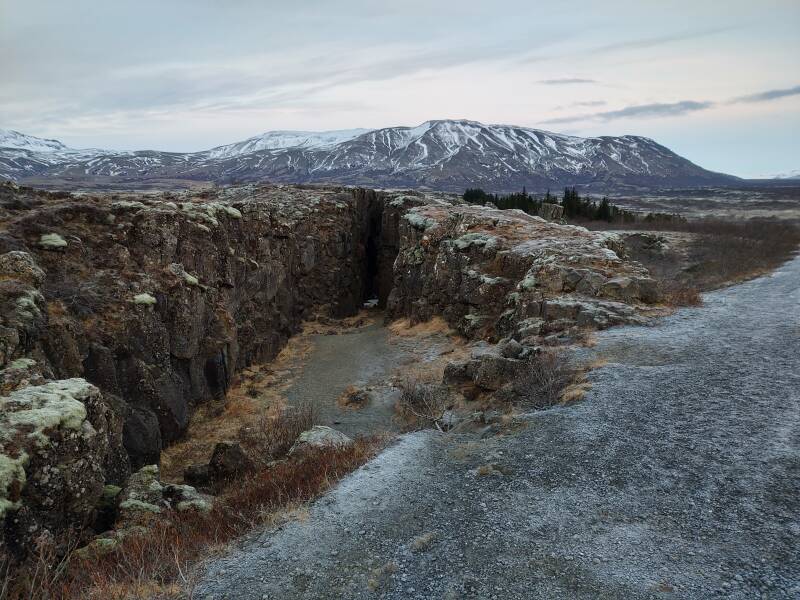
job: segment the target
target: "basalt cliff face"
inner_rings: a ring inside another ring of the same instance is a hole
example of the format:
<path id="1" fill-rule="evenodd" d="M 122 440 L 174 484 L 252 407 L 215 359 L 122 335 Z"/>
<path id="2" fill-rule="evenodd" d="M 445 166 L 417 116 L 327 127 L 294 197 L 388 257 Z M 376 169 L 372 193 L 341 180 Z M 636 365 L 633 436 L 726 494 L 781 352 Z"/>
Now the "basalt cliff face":
<path id="1" fill-rule="evenodd" d="M 0 553 L 22 551 L 35 533 L 92 523 L 106 483 L 122 483 L 133 469 L 158 462 L 161 448 L 183 435 L 196 405 L 223 396 L 238 370 L 249 364 L 272 359 L 304 320 L 317 313 L 336 317 L 354 314 L 368 299 L 376 298 L 391 316 L 424 320 L 439 313 L 467 337 L 492 339 L 513 338 L 526 345 L 545 343 L 576 327 L 600 327 L 638 320 L 636 304 L 655 301 L 652 282 L 642 268 L 626 260 L 618 239 L 515 212 L 466 205 L 453 196 L 340 188 L 249 186 L 227 188 L 205 194 L 75 195 L 39 192 L 6 183 L 0 187 L 0 406 L 0 517 L 5 523 Z"/>
<path id="2" fill-rule="evenodd" d="M 388 302 L 391 316 L 409 316 L 420 322 L 440 314 L 466 337 L 496 340 L 505 337 L 532 344 L 549 341 L 576 328 L 602 329 L 611 325 L 639 320 L 635 305 L 655 302 L 658 298 L 655 284 L 644 267 L 626 260 L 624 245 L 617 236 L 588 231 L 584 228 L 555 223 L 515 210 L 506 211 L 483 207 L 428 204 L 406 213 L 399 226 L 400 250 L 394 268 L 394 285 Z"/>

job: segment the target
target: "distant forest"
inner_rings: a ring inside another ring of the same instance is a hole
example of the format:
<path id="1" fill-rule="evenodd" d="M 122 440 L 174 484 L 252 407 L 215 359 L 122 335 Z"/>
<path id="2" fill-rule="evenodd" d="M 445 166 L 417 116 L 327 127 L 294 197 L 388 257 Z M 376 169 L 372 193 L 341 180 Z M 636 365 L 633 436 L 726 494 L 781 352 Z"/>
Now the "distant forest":
<path id="1" fill-rule="evenodd" d="M 541 215 L 543 204 L 555 204 L 562 207 L 564 218 L 571 221 L 605 221 L 610 223 L 667 222 L 682 220 L 679 215 L 660 213 L 638 213 L 621 208 L 611 203 L 607 197 L 603 197 L 599 202 L 587 196 L 580 196 L 575 187 L 566 187 L 561 198 L 547 191 L 545 195 L 538 197 L 528 193 L 524 187 L 521 192 L 504 195 L 488 193 L 479 188 L 469 188 L 463 193 L 463 198 L 467 203 L 483 205 L 491 204 L 502 210 L 518 209 L 532 215 Z"/>

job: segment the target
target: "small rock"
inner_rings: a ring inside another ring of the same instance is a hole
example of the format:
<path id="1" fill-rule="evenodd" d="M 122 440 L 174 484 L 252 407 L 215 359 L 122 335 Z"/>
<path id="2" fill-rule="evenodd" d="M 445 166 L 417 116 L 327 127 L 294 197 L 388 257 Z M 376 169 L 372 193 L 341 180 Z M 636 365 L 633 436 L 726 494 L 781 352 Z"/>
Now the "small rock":
<path id="1" fill-rule="evenodd" d="M 289 452 L 290 455 L 302 454 L 306 452 L 311 448 L 317 449 L 327 447 L 344 447 L 352 444 L 353 440 L 348 437 L 344 434 L 336 430 L 326 426 L 314 426 L 313 428 L 300 434 L 295 442 Z"/>
<path id="2" fill-rule="evenodd" d="M 239 443 L 235 442 L 226 441 L 217 443 L 208 466 L 212 477 L 217 480 L 228 479 L 239 475 L 252 468 L 252 463 L 241 447 Z"/>
<path id="3" fill-rule="evenodd" d="M 522 345 L 514 339 L 510 339 L 502 344 L 500 348 L 500 352 L 503 357 L 508 358 L 518 358 L 524 349 Z"/>

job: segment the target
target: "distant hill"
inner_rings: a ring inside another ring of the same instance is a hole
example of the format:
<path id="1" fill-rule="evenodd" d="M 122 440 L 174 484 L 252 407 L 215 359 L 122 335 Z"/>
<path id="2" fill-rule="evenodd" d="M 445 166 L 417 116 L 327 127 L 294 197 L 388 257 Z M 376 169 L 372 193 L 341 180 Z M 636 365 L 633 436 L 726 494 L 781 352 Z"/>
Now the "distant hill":
<path id="1" fill-rule="evenodd" d="M 407 187 L 459 191 L 472 186 L 494 191 L 517 191 L 524 186 L 533 191 L 575 185 L 598 191 L 612 191 L 735 184 L 739 178 L 705 170 L 649 138 L 634 136 L 581 138 L 534 129 L 504 125 L 487 125 L 467 120 L 433 120 L 414 127 L 318 132 L 272 131 L 240 142 L 201 152 L 179 153 L 147 150 L 131 152 L 69 148 L 57 140 L 46 140 L 7 130 L 0 130 L 0 177 L 31 184 L 63 183 L 83 187 L 145 184 L 157 180 L 205 181 L 219 183 L 263 181 L 300 183 L 313 182 L 338 183 L 376 187 Z"/>

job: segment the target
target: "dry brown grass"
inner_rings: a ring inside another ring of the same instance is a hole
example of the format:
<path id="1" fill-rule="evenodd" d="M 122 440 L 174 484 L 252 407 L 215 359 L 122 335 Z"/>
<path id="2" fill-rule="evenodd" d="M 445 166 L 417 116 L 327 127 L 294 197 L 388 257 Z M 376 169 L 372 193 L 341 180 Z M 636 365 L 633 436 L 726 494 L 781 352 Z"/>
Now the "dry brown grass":
<path id="1" fill-rule="evenodd" d="M 369 395 L 365 390 L 350 384 L 337 399 L 337 405 L 345 409 L 362 409 L 369 401 Z"/>
<path id="2" fill-rule="evenodd" d="M 632 257 L 645 265 L 660 285 L 664 303 L 671 306 L 694 306 L 702 303 L 700 293 L 768 273 L 792 257 L 800 244 L 800 227 L 792 223 L 771 219 L 729 220 L 715 219 L 703 219 L 691 221 L 652 224 L 636 223 L 636 230 L 679 232 L 686 235 L 682 242 L 673 236 L 668 240 L 671 250 L 664 255 L 633 249 Z"/>
<path id="3" fill-rule="evenodd" d="M 82 598 L 102 600 L 119 600 L 135 598 L 170 598 L 189 593 L 191 589 L 193 567 L 202 559 L 254 527 L 267 523 L 284 507 L 308 501 L 325 491 L 340 478 L 369 460 L 382 445 L 382 439 L 358 439 L 351 447 L 312 450 L 304 458 L 276 464 L 270 468 L 263 468 L 234 482 L 217 497 L 210 513 L 186 513 L 168 512 L 145 533 L 126 536 L 115 551 L 105 556 L 88 559 L 74 559 L 59 564 L 44 552 L 38 571 L 18 572 L 14 581 L 7 577 L 3 600 L 52 600 L 64 598 Z"/>
<path id="4" fill-rule="evenodd" d="M 441 420 L 448 407 L 448 393 L 446 388 L 440 384 L 441 376 L 433 372 L 414 371 L 403 378 L 400 383 L 401 396 L 396 405 L 396 412 L 399 419 L 410 429 L 429 427 L 435 427 L 441 431 L 442 427 Z"/>
<path id="5" fill-rule="evenodd" d="M 584 381 L 578 382 L 569 385 L 563 389 L 559 397 L 559 402 L 562 404 L 569 404 L 577 402 L 583 399 L 585 395 L 591 388 L 591 384 Z"/>
<path id="6" fill-rule="evenodd" d="M 301 433 L 312 428 L 315 424 L 313 408 L 310 404 L 297 407 L 289 407 L 276 416 L 267 414 L 263 415 L 255 422 L 242 427 L 238 433 L 238 439 L 250 457 L 259 462 L 266 464 L 287 454 L 292 445 Z"/>
<path id="7" fill-rule="evenodd" d="M 536 410 L 547 408 L 553 406 L 562 400 L 562 395 L 568 387 L 576 383 L 577 370 L 573 367 L 561 353 L 555 350 L 549 350 L 541 353 L 530 361 L 530 366 L 511 383 L 514 396 L 518 403 L 528 408 Z"/>
<path id="8" fill-rule="evenodd" d="M 310 337 L 301 335 L 291 339 L 274 360 L 267 365 L 255 365 L 243 370 L 236 382 L 229 390 L 224 404 L 212 402 L 200 406 L 192 416 L 189 428 L 185 437 L 161 452 L 161 474 L 164 481 L 181 482 L 186 465 L 207 462 L 216 443 L 236 438 L 241 430 L 249 427 L 260 428 L 264 419 L 278 419 L 285 406 L 283 393 L 303 367 L 311 348 Z"/>
<path id="9" fill-rule="evenodd" d="M 702 299 L 699 289 L 691 283 L 671 280 L 672 281 L 664 281 L 660 282 L 660 296 L 663 303 L 669 306 L 675 307 L 690 306 L 698 306 L 702 305 Z"/>
<path id="10" fill-rule="evenodd" d="M 436 316 L 429 320 L 424 322 L 414 324 L 407 318 L 399 319 L 388 325 L 388 329 L 395 335 L 406 337 L 415 336 L 428 336 L 434 334 L 439 334 L 456 335 L 453 330 L 442 317 Z"/>

